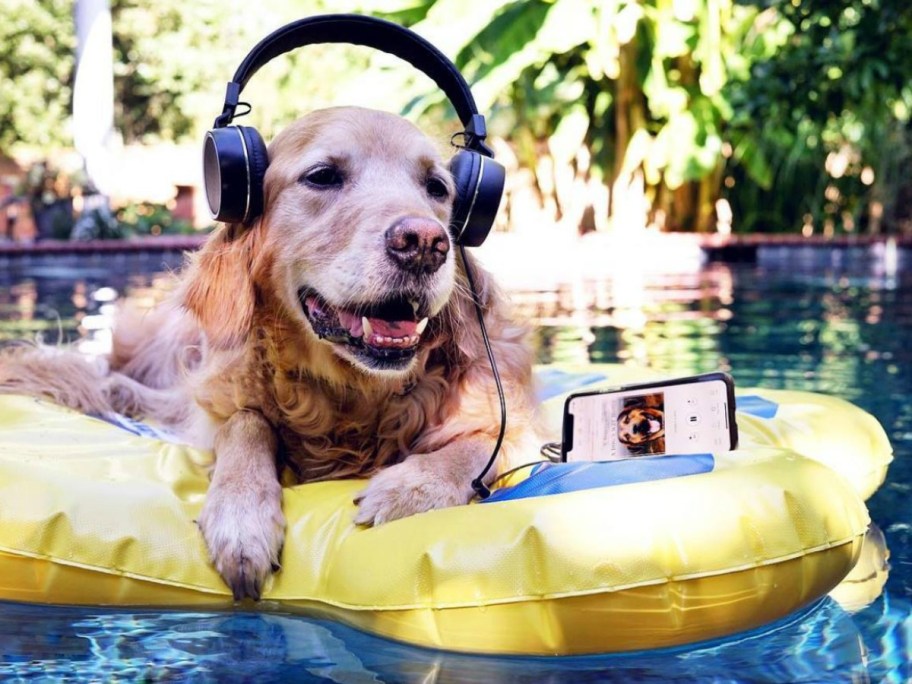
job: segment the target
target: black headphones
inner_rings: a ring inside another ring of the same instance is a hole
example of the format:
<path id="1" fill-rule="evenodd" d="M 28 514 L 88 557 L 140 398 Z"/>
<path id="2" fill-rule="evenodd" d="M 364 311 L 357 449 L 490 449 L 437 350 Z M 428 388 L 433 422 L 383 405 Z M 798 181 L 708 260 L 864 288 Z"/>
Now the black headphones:
<path id="1" fill-rule="evenodd" d="M 434 46 L 414 32 L 388 21 L 366 16 L 346 14 L 329 14 L 302 19 L 278 29 L 259 42 L 245 58 L 227 85 L 223 111 L 205 137 L 203 163 L 206 196 L 212 217 L 220 222 L 249 224 L 263 212 L 263 181 L 269 162 L 266 145 L 255 128 L 231 125 L 239 103 L 248 107 L 241 115 L 250 111 L 250 105 L 239 102 L 240 93 L 255 72 L 277 56 L 306 45 L 325 43 L 347 43 L 366 46 L 397 56 L 429 76 L 447 95 L 465 129 L 453 137 L 461 137 L 460 149 L 448 164 L 457 189 L 450 223 L 456 244 L 474 247 L 482 244 L 492 227 L 502 196 L 505 178 L 505 169 L 493 159 L 493 151 L 485 144 L 486 127 L 484 118 L 478 111 L 468 85 L 453 63 Z"/>

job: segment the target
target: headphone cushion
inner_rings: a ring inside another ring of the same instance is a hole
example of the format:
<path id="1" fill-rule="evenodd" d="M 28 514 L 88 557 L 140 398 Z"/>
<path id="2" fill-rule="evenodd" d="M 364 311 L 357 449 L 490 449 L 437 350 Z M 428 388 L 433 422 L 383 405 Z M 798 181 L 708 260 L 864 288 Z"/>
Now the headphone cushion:
<path id="1" fill-rule="evenodd" d="M 480 164 L 477 153 L 466 150 L 461 150 L 454 155 L 449 163 L 449 169 L 453 179 L 455 188 L 455 195 L 450 223 L 455 238 L 458 243 L 466 226 L 466 222 L 472 206 L 472 200 L 477 181 Z"/>
<path id="2" fill-rule="evenodd" d="M 244 138 L 244 140 L 248 156 L 249 174 L 249 207 L 244 222 L 249 223 L 261 215 L 264 208 L 264 181 L 269 162 L 267 147 L 262 137 L 256 129 L 252 127 L 237 126 Z"/>
<path id="3" fill-rule="evenodd" d="M 503 193 L 505 178 L 505 168 L 492 159 L 470 150 L 461 150 L 450 161 L 449 168 L 453 178 L 456 192 L 450 224 L 456 244 L 474 247 L 481 246 L 493 226 Z"/>

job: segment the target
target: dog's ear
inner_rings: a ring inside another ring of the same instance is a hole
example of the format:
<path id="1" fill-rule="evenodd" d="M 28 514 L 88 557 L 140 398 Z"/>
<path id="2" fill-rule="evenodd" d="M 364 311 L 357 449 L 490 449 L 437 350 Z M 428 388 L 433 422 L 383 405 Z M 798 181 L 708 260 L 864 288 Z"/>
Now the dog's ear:
<path id="1" fill-rule="evenodd" d="M 252 324 L 256 293 L 252 274 L 257 256 L 257 248 L 260 241 L 261 226 L 259 222 L 250 228 L 232 225 L 220 226 L 199 252 L 191 257 L 188 272 L 183 281 L 182 301 L 185 308 L 195 316 L 206 335 L 210 345 L 217 349 L 226 349 L 236 346 L 246 338 Z"/>

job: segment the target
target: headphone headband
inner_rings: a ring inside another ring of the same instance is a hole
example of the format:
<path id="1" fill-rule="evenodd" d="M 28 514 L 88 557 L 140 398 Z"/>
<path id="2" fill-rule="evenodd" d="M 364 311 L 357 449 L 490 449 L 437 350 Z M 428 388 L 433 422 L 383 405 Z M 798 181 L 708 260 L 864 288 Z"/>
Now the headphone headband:
<path id="1" fill-rule="evenodd" d="M 240 102 L 240 94 L 253 75 L 272 59 L 297 48 L 313 44 L 344 43 L 366 46 L 394 55 L 426 74 L 446 94 L 464 125 L 461 143 L 448 164 L 456 188 L 451 217 L 454 239 L 458 245 L 477 246 L 482 244 L 492 227 L 503 194 L 505 168 L 493 160 L 493 150 L 485 144 L 486 128 L 484 117 L 479 112 L 468 85 L 454 64 L 432 44 L 413 32 L 389 21 L 354 14 L 329 14 L 302 19 L 281 27 L 255 45 L 241 63 L 227 87 L 223 110 L 206 136 L 203 159 L 206 196 L 213 219 L 229 223 L 249 224 L 263 212 L 264 181 L 269 163 L 268 149 L 256 128 L 232 125 L 238 105 L 251 106 Z"/>
<path id="2" fill-rule="evenodd" d="M 367 46 L 398 57 L 429 76 L 446 94 L 465 128 L 464 146 L 490 157 L 494 154 L 484 142 L 486 131 L 484 117 L 480 115 L 468 85 L 453 63 L 434 46 L 416 33 L 394 23 L 373 17 L 350 14 L 328 14 L 301 19 L 281 27 L 260 41 L 245 58 L 227 86 L 223 112 L 215 121 L 214 128 L 226 127 L 233 120 L 241 92 L 249 80 L 260 68 L 273 59 L 297 48 L 312 44 L 343 43 Z"/>

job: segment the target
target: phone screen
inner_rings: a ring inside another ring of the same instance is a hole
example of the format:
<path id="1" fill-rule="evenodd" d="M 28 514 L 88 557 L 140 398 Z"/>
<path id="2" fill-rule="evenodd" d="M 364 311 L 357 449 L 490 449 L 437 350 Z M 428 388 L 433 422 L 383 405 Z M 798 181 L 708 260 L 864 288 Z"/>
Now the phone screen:
<path id="1" fill-rule="evenodd" d="M 730 450 L 734 442 L 729 408 L 732 394 L 731 383 L 720 378 L 652 386 L 640 388 L 627 388 L 618 391 L 575 396 L 569 399 L 566 410 L 572 418 L 572 443 L 566 447 L 566 460 L 613 460 L 632 457 L 716 452 Z"/>

